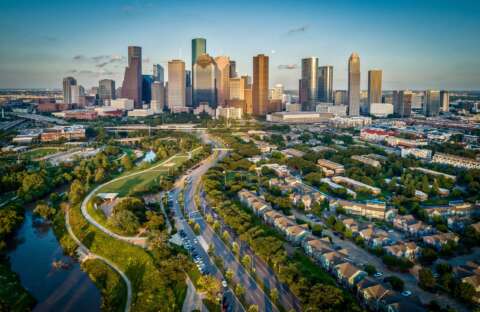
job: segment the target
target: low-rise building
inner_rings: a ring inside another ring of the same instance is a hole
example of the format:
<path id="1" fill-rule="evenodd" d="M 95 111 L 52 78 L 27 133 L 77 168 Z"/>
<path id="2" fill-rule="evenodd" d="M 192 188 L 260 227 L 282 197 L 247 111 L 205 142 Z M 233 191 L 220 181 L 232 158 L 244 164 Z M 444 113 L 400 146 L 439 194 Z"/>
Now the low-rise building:
<path id="1" fill-rule="evenodd" d="M 428 149 L 410 148 L 401 148 L 401 157 L 407 157 L 411 155 L 417 158 L 423 159 L 427 159 L 427 160 L 431 159 L 432 155 L 432 151 Z"/>
<path id="2" fill-rule="evenodd" d="M 445 164 L 450 165 L 456 167 L 470 169 L 480 169 L 480 161 L 473 159 L 465 157 L 458 156 L 450 154 L 440 153 L 436 152 L 438 153 L 435 153 L 432 159 L 433 164 L 434 163 Z"/>
<path id="3" fill-rule="evenodd" d="M 333 172 L 335 175 L 342 174 L 345 172 L 344 166 L 340 164 L 330 161 L 326 159 L 320 159 L 317 161 L 317 165 L 325 172 L 328 173 L 328 171 L 333 171 Z"/>
<path id="4" fill-rule="evenodd" d="M 420 253 L 420 248 L 413 242 L 399 242 L 396 244 L 392 245 L 383 247 L 384 251 L 385 249 L 386 254 L 391 255 L 397 257 L 401 257 L 406 258 L 412 261 L 413 261 L 417 258 Z"/>
<path id="5" fill-rule="evenodd" d="M 459 238 L 456 234 L 449 232 L 447 233 L 441 233 L 422 237 L 423 242 L 426 244 L 431 246 L 438 250 L 441 250 L 445 244 L 446 244 L 450 241 L 457 243 L 459 239 Z"/>
<path id="6" fill-rule="evenodd" d="M 355 160 L 367 165 L 372 166 L 376 168 L 380 168 L 381 167 L 381 163 L 377 160 L 370 158 L 366 156 L 358 155 L 355 155 L 351 156 L 351 159 Z"/>
<path id="7" fill-rule="evenodd" d="M 352 288 L 360 281 L 367 276 L 367 272 L 363 271 L 354 265 L 348 262 L 347 262 L 336 265 L 334 268 L 334 271 L 339 282 L 351 288 Z"/>
<path id="8" fill-rule="evenodd" d="M 85 139 L 86 135 L 86 128 L 82 125 L 73 125 L 71 126 L 55 126 L 51 128 L 47 128 L 43 130 L 40 137 L 42 142 L 50 142 L 62 140 L 68 140 L 66 141 L 74 140 L 78 140 Z"/>
<path id="9" fill-rule="evenodd" d="M 362 203 L 357 202 L 338 199 L 330 200 L 330 208 L 334 209 L 337 207 L 342 207 L 348 214 L 366 217 L 376 219 L 385 219 L 386 203 L 382 201 L 373 200 Z"/>
<path id="10" fill-rule="evenodd" d="M 353 189 L 357 191 L 361 189 L 364 189 L 371 193 L 375 195 L 377 195 L 381 193 L 381 189 L 376 187 L 374 187 L 347 177 L 341 176 L 335 176 L 331 178 L 333 182 L 341 184 L 345 184 L 352 187 Z"/>
<path id="11" fill-rule="evenodd" d="M 411 167 L 408 169 L 412 170 L 417 171 L 433 176 L 437 177 L 439 176 L 443 176 L 443 177 L 451 180 L 454 181 L 456 180 L 456 177 L 452 175 L 451 175 L 436 171 L 420 167 Z"/>

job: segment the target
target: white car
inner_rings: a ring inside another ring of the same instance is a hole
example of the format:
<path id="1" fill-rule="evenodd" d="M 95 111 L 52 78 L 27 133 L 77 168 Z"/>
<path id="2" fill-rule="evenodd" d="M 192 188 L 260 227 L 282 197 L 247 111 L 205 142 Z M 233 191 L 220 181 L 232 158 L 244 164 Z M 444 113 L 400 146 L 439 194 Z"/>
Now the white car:
<path id="1" fill-rule="evenodd" d="M 222 282 L 222 286 L 225 288 L 229 287 L 228 286 L 227 282 L 224 280 Z"/>
<path id="2" fill-rule="evenodd" d="M 407 297 L 412 295 L 412 292 L 408 290 L 406 290 L 402 292 L 401 295 Z"/>

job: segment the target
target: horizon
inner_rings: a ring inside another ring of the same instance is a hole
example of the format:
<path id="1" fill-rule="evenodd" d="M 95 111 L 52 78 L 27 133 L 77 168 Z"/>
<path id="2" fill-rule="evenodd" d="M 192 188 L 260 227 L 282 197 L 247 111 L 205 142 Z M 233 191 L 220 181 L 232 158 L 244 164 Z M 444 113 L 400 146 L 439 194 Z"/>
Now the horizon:
<path id="1" fill-rule="evenodd" d="M 379 3 L 373 0 L 358 4 L 353 1 L 340 1 L 334 4 L 324 1 L 285 2 L 261 1 L 238 4 L 213 1 L 198 3 L 187 1 L 180 3 L 165 3 L 161 1 L 105 1 L 98 3 L 89 0 L 82 3 L 65 3 L 54 1 L 47 7 L 56 7 L 55 20 L 50 9 L 31 0 L 0 3 L 4 39 L 9 45 L 0 48 L 0 89 L 60 89 L 63 76 L 73 76 L 85 87 L 96 86 L 100 79 L 114 79 L 119 87 L 123 79 L 128 44 L 142 46 L 143 74 L 151 74 L 153 64 L 160 64 L 167 70 L 167 60 L 178 59 L 184 60 L 189 70 L 192 37 L 207 38 L 207 53 L 213 56 L 226 55 L 237 62 L 237 73 L 251 75 L 253 55 L 263 54 L 270 56 L 270 86 L 281 83 L 289 90 L 297 90 L 301 59 L 310 56 L 318 57 L 320 65 L 334 65 L 334 90 L 346 90 L 348 56 L 355 51 L 359 54 L 361 66 L 361 89 L 366 90 L 368 70 L 377 68 L 383 70 L 383 90 L 409 89 L 414 90 L 439 89 L 465 91 L 480 90 L 480 43 L 474 39 L 480 23 L 477 17 L 480 10 L 480 3 L 473 1 L 404 1 L 400 3 Z"/>

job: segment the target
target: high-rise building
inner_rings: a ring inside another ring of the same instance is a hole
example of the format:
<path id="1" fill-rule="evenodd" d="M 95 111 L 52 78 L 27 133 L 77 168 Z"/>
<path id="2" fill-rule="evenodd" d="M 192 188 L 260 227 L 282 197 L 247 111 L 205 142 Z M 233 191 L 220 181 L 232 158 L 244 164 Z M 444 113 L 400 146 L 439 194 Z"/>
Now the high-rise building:
<path id="1" fill-rule="evenodd" d="M 403 91 L 393 91 L 392 98 L 393 102 L 394 114 L 399 117 L 410 117 L 411 114 L 412 104 L 413 93 L 409 91 L 405 91 L 401 90 Z"/>
<path id="2" fill-rule="evenodd" d="M 201 104 L 208 104 L 210 107 L 215 108 L 217 107 L 216 95 L 216 85 L 217 67 L 215 62 L 212 57 L 205 53 L 199 56 L 193 68 L 193 107 L 197 107 Z"/>
<path id="3" fill-rule="evenodd" d="M 141 47 L 135 46 L 128 46 L 128 65 L 125 69 L 125 73 L 123 82 L 122 87 L 122 97 L 125 98 L 132 99 L 136 108 L 142 108 L 142 54 Z"/>
<path id="4" fill-rule="evenodd" d="M 154 81 L 156 81 L 165 82 L 164 77 L 164 68 L 159 64 L 154 64 L 153 67 L 153 77 Z"/>
<path id="5" fill-rule="evenodd" d="M 252 85 L 250 84 L 248 84 L 244 91 L 245 91 L 245 111 L 244 109 L 245 114 L 252 115 L 254 114 L 253 103 Z"/>
<path id="6" fill-rule="evenodd" d="M 334 101 L 335 105 L 347 105 L 348 103 L 348 92 L 345 90 L 336 90 L 335 92 Z"/>
<path id="7" fill-rule="evenodd" d="M 63 80 L 63 100 L 65 104 L 72 104 L 71 87 L 72 86 L 76 85 L 77 83 L 76 79 L 72 77 L 65 77 Z"/>
<path id="8" fill-rule="evenodd" d="M 376 69 L 372 70 L 368 70 L 368 103 L 369 107 L 372 103 L 381 103 L 382 99 L 382 70 Z"/>
<path id="9" fill-rule="evenodd" d="M 115 81 L 110 79 L 104 79 L 99 81 L 98 93 L 101 104 L 105 104 L 105 101 L 109 101 L 110 100 L 115 99 Z"/>
<path id="10" fill-rule="evenodd" d="M 449 107 L 450 103 L 449 96 L 449 92 L 444 90 L 443 90 L 441 91 L 440 92 L 440 98 L 441 104 L 440 102 L 441 111 L 444 112 L 449 112 Z"/>
<path id="11" fill-rule="evenodd" d="M 206 39 L 202 38 L 196 38 L 192 39 L 192 70 L 194 65 L 196 63 L 199 56 L 206 53 Z"/>
<path id="12" fill-rule="evenodd" d="M 168 98 L 167 105 L 170 110 L 174 112 L 185 108 L 186 106 L 186 99 L 185 92 L 186 84 L 185 65 L 184 61 L 180 60 L 173 60 L 168 62 Z"/>
<path id="13" fill-rule="evenodd" d="M 333 103 L 333 66 L 321 66 L 318 70 L 318 100 L 322 102 Z"/>
<path id="14" fill-rule="evenodd" d="M 248 85 L 247 78 L 246 76 L 242 76 L 240 77 L 230 78 L 230 84 L 229 99 L 232 100 L 245 100 L 245 89 L 246 89 Z"/>
<path id="15" fill-rule="evenodd" d="M 302 59 L 301 79 L 300 84 L 300 88 L 299 92 L 301 95 L 301 104 L 310 104 L 314 106 L 315 102 L 318 101 L 318 58 L 314 57 L 310 57 Z"/>
<path id="16" fill-rule="evenodd" d="M 165 90 L 163 81 L 155 81 L 152 83 L 151 92 L 152 98 L 150 104 L 150 109 L 156 114 L 162 113 L 163 110 L 165 105 Z"/>
<path id="17" fill-rule="evenodd" d="M 270 90 L 270 94 L 269 99 L 275 101 L 283 101 L 284 88 L 282 84 L 277 84 Z"/>
<path id="18" fill-rule="evenodd" d="M 71 100 L 70 104 L 81 104 L 81 97 L 85 96 L 85 92 L 84 88 L 80 85 L 72 85 L 70 88 L 70 92 Z"/>
<path id="19" fill-rule="evenodd" d="M 230 90 L 229 90 L 231 62 L 230 63 L 229 57 L 225 56 L 220 56 L 215 58 L 215 62 L 217 67 L 217 79 L 216 83 L 217 89 L 217 102 L 219 106 L 225 106 L 226 102 L 229 98 L 229 94 Z"/>
<path id="20" fill-rule="evenodd" d="M 424 105 L 423 109 L 425 116 L 430 117 L 435 117 L 439 115 L 440 109 L 440 92 L 435 90 L 427 90 L 425 92 Z"/>
<path id="21" fill-rule="evenodd" d="M 357 53 L 352 53 L 349 58 L 348 65 L 348 112 L 349 116 L 358 116 L 360 113 L 360 59 Z"/>
<path id="22" fill-rule="evenodd" d="M 230 78 L 234 78 L 237 77 L 236 66 L 236 61 L 232 60 L 230 60 Z"/>
<path id="23" fill-rule="evenodd" d="M 253 74 L 252 95 L 253 115 L 258 116 L 262 116 L 266 114 L 268 102 L 269 78 L 269 57 L 262 54 L 253 57 Z"/>
<path id="24" fill-rule="evenodd" d="M 192 107 L 193 88 L 192 83 L 192 72 L 191 70 L 187 70 L 185 71 L 186 87 L 186 106 L 188 107 Z"/>
<path id="25" fill-rule="evenodd" d="M 142 102 L 145 103 L 150 103 L 151 101 L 151 94 L 152 84 L 154 80 L 154 77 L 150 75 L 142 75 Z"/>

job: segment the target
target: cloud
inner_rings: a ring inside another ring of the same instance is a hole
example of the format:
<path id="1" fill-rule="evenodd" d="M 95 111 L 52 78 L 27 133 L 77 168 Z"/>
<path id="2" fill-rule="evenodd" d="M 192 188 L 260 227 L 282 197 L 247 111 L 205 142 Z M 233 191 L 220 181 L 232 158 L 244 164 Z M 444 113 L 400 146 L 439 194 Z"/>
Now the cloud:
<path id="1" fill-rule="evenodd" d="M 90 64 L 94 65 L 98 68 L 102 68 L 110 64 L 119 63 L 120 63 L 124 62 L 126 58 L 122 56 L 114 55 L 103 55 L 91 56 L 91 57 L 83 55 L 79 54 L 81 55 L 76 55 L 73 57 L 73 61 L 78 62 Z"/>
<path id="2" fill-rule="evenodd" d="M 74 61 L 82 61 L 86 59 L 87 58 L 83 55 L 75 55 L 73 58 Z"/>
<path id="3" fill-rule="evenodd" d="M 289 30 L 288 29 L 287 35 L 292 35 L 298 33 L 302 33 L 307 31 L 309 27 L 309 25 L 303 25 L 303 26 L 295 28 L 293 28 Z"/>
<path id="4" fill-rule="evenodd" d="M 297 64 L 281 64 L 283 65 L 278 65 L 278 69 L 283 70 L 292 70 L 298 68 Z"/>

